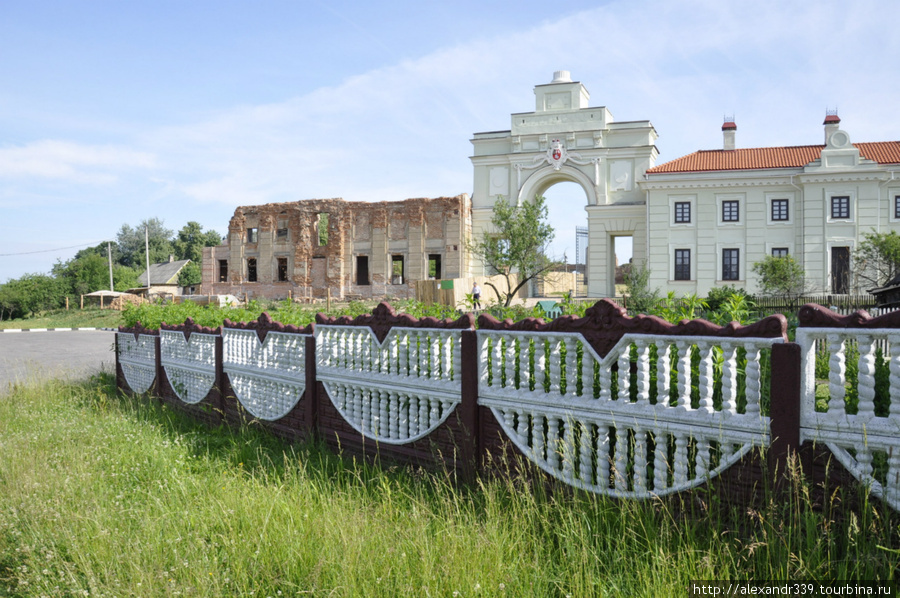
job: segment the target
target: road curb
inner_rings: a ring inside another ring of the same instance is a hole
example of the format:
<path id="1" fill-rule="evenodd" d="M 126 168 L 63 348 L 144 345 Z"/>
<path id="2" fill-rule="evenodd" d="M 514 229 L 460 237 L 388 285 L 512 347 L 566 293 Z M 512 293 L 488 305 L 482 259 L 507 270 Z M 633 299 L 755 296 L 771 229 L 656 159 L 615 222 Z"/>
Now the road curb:
<path id="1" fill-rule="evenodd" d="M 21 333 L 44 332 L 77 331 L 109 331 L 116 332 L 118 329 L 103 327 L 99 328 L 95 327 L 77 327 L 73 328 L 42 328 L 20 329 L 0 329 L 0 333 Z"/>

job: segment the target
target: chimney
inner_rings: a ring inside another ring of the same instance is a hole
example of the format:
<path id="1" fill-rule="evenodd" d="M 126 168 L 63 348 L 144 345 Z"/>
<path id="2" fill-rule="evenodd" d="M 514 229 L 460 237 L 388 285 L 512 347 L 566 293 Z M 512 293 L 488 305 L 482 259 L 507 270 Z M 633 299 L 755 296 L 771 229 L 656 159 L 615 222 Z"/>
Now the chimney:
<path id="1" fill-rule="evenodd" d="M 831 137 L 831 135 L 839 129 L 839 125 L 841 121 L 837 113 L 837 109 L 826 109 L 826 116 L 824 121 L 825 145 L 827 146 Z"/>
<path id="2" fill-rule="evenodd" d="M 735 138 L 737 127 L 734 121 L 734 116 L 724 118 L 724 124 L 722 125 L 723 137 L 723 150 L 735 150 Z"/>

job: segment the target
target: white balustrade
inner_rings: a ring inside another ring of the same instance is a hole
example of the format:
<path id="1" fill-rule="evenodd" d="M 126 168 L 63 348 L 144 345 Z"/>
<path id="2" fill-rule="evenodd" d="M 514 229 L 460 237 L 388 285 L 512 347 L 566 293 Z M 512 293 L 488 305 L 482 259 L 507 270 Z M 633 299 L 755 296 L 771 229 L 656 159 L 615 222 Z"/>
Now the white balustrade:
<path id="1" fill-rule="evenodd" d="M 643 498 L 677 492 L 700 484 L 734 464 L 752 448 L 769 445 L 769 418 L 761 413 L 761 355 L 780 339 L 663 336 L 628 334 L 602 359 L 579 333 L 478 330 L 479 404 L 489 407 L 506 434 L 521 451 L 548 473 L 573 486 L 617 497 Z M 693 359 L 700 359 L 695 379 L 691 372 Z M 517 382 L 508 364 L 518 364 Z M 747 364 L 742 368 L 738 358 L 745 356 Z"/>
<path id="2" fill-rule="evenodd" d="M 831 328 L 798 328 L 797 341 L 801 347 L 802 360 L 800 440 L 825 443 L 841 464 L 875 495 L 883 499 L 895 509 L 900 510 L 900 329 Z M 817 352 L 822 365 L 827 363 L 827 377 L 818 378 L 816 364 Z M 853 370 L 857 371 L 855 376 L 847 375 Z M 816 349 L 824 346 L 827 353 Z"/>
<path id="3" fill-rule="evenodd" d="M 271 331 L 266 334 L 264 341 L 260 341 L 257 331 L 251 330 L 225 328 L 222 333 L 223 339 L 223 368 L 239 401 L 249 413 L 258 419 L 272 421 L 283 418 L 296 406 L 306 389 L 305 358 L 305 342 L 309 335 Z"/>
<path id="4" fill-rule="evenodd" d="M 215 374 L 216 358 L 215 349 L 217 336 L 204 333 L 192 333 L 187 341 L 181 331 L 161 330 L 160 335 L 160 359 L 170 384 L 177 396 L 184 402 L 190 404 L 197 404 L 206 397 L 215 384 Z"/>
<path id="5" fill-rule="evenodd" d="M 391 444 L 401 444 L 413 442 L 429 434 L 446 420 L 461 400 L 461 330 L 393 327 L 381 343 L 368 326 L 316 325 L 317 358 L 316 375 L 323 384 L 334 405 L 347 422 L 367 438 Z M 511 373 L 501 373 L 503 362 L 502 344 L 496 347 L 498 376 L 510 379 Z M 514 361 L 506 361 L 507 372 L 514 372 Z"/>
<path id="6" fill-rule="evenodd" d="M 117 332 L 120 365 L 129 388 L 135 393 L 142 394 L 148 391 L 156 377 L 156 361 L 155 342 L 156 336 L 140 334 L 136 340 L 134 334 L 126 332 Z"/>

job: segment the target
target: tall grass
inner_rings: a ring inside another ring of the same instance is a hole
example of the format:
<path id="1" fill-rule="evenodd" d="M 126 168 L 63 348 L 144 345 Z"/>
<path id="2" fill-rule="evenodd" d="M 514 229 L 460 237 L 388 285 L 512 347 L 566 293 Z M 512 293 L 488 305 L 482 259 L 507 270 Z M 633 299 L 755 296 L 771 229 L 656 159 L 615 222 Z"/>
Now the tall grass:
<path id="1" fill-rule="evenodd" d="M 666 501 L 620 502 L 529 482 L 530 477 L 511 474 L 460 486 L 446 473 L 362 462 L 334 454 L 317 442 L 288 446 L 254 427 L 207 429 L 148 399 L 123 398 L 115 392 L 111 376 L 78 384 L 55 382 L 16 387 L 0 398 L 0 596 L 298 596 L 682 596 L 690 579 L 893 579 L 897 574 L 900 516 L 863 496 L 857 506 L 848 508 L 841 493 L 830 494 L 826 505 L 815 505 L 808 486 L 798 481 L 788 494 L 761 501 L 760 509 L 737 510 L 702 492 Z"/>

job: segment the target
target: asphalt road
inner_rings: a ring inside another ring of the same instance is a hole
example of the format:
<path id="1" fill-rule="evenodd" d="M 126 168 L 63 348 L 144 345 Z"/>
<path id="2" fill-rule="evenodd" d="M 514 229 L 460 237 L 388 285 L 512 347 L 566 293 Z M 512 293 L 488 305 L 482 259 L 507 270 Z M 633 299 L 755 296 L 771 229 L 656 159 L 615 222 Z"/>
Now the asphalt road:
<path id="1" fill-rule="evenodd" d="M 74 331 L 61 331 L 0 333 L 0 395 L 6 394 L 11 384 L 54 378 L 81 379 L 102 371 L 113 372 L 115 367 L 114 332 L 78 330 Z"/>

